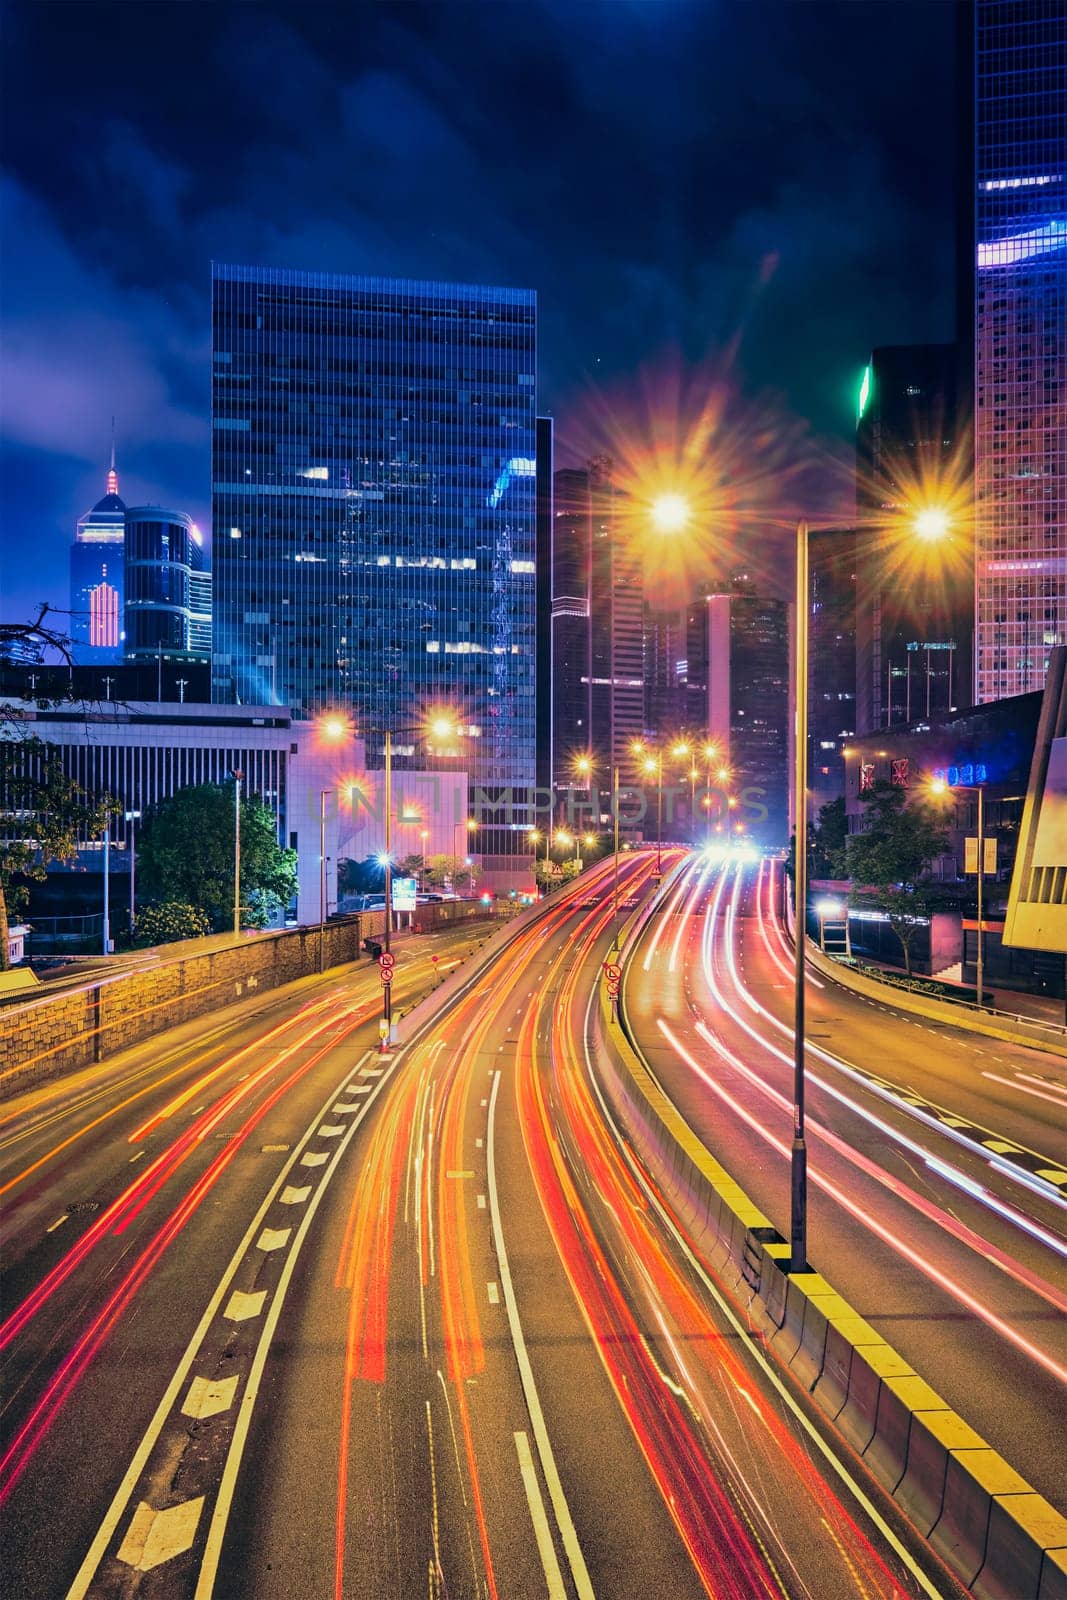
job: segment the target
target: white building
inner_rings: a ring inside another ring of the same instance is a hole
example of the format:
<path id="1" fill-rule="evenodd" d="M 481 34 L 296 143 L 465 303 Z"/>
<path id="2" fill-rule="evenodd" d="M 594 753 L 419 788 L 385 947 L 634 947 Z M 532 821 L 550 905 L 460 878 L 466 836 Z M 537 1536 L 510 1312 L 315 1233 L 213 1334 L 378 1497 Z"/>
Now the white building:
<path id="1" fill-rule="evenodd" d="M 327 741 L 316 723 L 295 720 L 282 707 L 155 703 L 94 702 L 41 709 L 27 702 L 18 707 L 30 731 L 63 751 L 64 770 L 91 795 L 112 795 L 118 806 L 110 828 L 110 869 L 117 875 L 129 872 L 131 824 L 123 813 L 140 811 L 142 820 L 150 807 L 183 787 L 205 783 L 232 783 L 239 770 L 244 791 L 260 798 L 276 815 L 279 841 L 296 850 L 298 862 L 297 921 L 318 922 L 321 902 L 320 853 L 325 839 L 327 915 L 337 907 L 337 859 L 362 859 L 384 849 L 384 773 L 366 771 L 363 741 L 347 736 L 341 743 Z M 466 829 L 467 773 L 394 773 L 392 850 L 396 860 L 408 854 L 462 854 L 470 848 Z M 103 843 L 87 840 L 81 859 L 99 869 Z"/>

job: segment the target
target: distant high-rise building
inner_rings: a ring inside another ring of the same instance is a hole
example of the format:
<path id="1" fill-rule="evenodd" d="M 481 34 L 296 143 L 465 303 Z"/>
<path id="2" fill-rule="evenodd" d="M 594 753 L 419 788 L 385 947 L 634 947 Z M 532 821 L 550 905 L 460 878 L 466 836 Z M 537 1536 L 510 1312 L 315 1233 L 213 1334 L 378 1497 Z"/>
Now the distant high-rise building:
<path id="1" fill-rule="evenodd" d="M 212 641 L 212 575 L 208 553 L 204 548 L 202 536 L 194 524 L 192 531 L 192 543 L 190 548 L 189 601 L 189 623 L 188 648 L 193 655 L 210 658 Z"/>
<path id="2" fill-rule="evenodd" d="M 968 703 L 973 604 L 969 514 L 963 511 L 939 548 L 919 542 L 914 526 L 921 511 L 958 493 L 959 420 L 957 415 L 955 346 L 945 345 L 881 347 L 873 351 L 862 383 L 857 430 L 857 509 L 860 527 L 857 549 L 856 730 L 861 733 L 947 712 Z"/>
<path id="3" fill-rule="evenodd" d="M 528 791 L 535 781 L 536 465 L 536 295 L 528 290 L 217 265 L 213 266 L 213 693 L 216 699 L 282 703 L 306 718 L 340 708 L 366 733 L 369 761 L 381 763 L 385 730 L 412 730 L 436 707 L 454 708 L 465 733 L 456 752 L 476 785 Z M 479 832 L 480 855 L 525 846 L 519 820 Z M 395 741 L 398 765 L 425 766 L 426 747 L 407 731 Z"/>
<path id="4" fill-rule="evenodd" d="M 70 555 L 71 635 L 74 657 L 81 663 L 102 665 L 120 663 L 123 658 L 124 548 L 126 508 L 119 495 L 113 442 L 105 496 L 78 521 Z"/>
<path id="5" fill-rule="evenodd" d="M 196 547 L 191 519 L 186 513 L 152 506 L 130 508 L 126 515 L 126 552 L 125 653 L 127 661 L 143 661 L 193 653 L 192 595 L 192 577 Z"/>
<path id="6" fill-rule="evenodd" d="M 536 569 L 536 779 L 539 790 L 549 790 L 552 784 L 552 608 L 553 584 L 554 456 L 553 419 L 541 416 L 536 423 Z"/>
<path id="7" fill-rule="evenodd" d="M 762 844 L 779 846 L 788 838 L 788 809 L 790 730 L 790 605 L 783 600 L 758 596 L 752 583 L 738 578 L 729 593 L 709 594 L 690 607 L 688 637 L 691 732 L 714 743 L 729 771 L 729 788 L 737 806 L 718 816 L 723 833 L 736 829 Z"/>
<path id="8" fill-rule="evenodd" d="M 560 789 L 574 781 L 574 758 L 592 749 L 591 650 L 592 510 L 588 470 L 582 469 L 561 469 L 554 474 L 551 624 L 550 651 L 551 658 L 552 734 L 551 783 Z M 598 780 L 603 783 L 604 773 L 597 773 Z"/>
<path id="9" fill-rule="evenodd" d="M 684 607 L 654 607 L 646 604 L 644 619 L 645 730 L 651 740 L 682 732 L 688 724 L 688 609 Z"/>
<path id="10" fill-rule="evenodd" d="M 975 692 L 978 703 L 1043 687 L 1051 649 L 1067 640 L 1067 256 L 1067 9 L 1062 0 L 978 0 L 963 11 L 967 25 L 963 73 L 974 153 L 969 173 L 974 249 L 970 272 L 973 320 L 964 306 L 960 324 L 973 330 L 975 422 Z"/>
<path id="11" fill-rule="evenodd" d="M 620 494 L 613 481 L 611 460 L 599 456 L 589 464 L 591 531 L 590 588 L 590 741 L 598 782 L 607 787 L 613 765 L 625 766 L 632 743 L 644 736 L 644 583 L 641 557 L 626 537 Z"/>
<path id="12" fill-rule="evenodd" d="M 819 529 L 809 534 L 809 557 L 811 606 L 809 624 L 810 663 L 809 674 L 809 778 L 814 808 L 844 793 L 844 762 L 840 752 L 856 732 L 856 533 L 854 529 Z"/>

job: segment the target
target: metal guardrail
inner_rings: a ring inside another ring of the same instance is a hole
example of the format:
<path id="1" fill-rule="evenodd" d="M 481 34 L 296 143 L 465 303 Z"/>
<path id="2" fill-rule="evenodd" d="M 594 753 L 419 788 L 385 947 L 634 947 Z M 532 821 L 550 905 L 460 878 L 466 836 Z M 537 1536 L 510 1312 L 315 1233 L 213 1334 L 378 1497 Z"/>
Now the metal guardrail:
<path id="1" fill-rule="evenodd" d="M 925 996 L 930 999 L 943 1000 L 962 1009 L 994 1019 L 1023 1024 L 1027 1027 L 1044 1030 L 1051 1037 L 1067 1041 L 1067 1024 L 1052 1023 L 1029 1014 L 1010 1011 L 962 997 L 947 987 L 941 988 L 933 987 L 926 979 L 906 976 L 900 977 L 883 969 L 853 960 L 843 960 L 825 953 L 836 965 L 847 966 L 861 975 L 886 986 Z"/>

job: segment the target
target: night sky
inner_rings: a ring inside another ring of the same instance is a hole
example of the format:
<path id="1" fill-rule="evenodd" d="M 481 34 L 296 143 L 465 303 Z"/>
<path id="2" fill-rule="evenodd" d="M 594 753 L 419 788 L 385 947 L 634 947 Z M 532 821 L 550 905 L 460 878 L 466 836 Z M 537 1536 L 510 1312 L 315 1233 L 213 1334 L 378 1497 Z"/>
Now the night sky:
<path id="1" fill-rule="evenodd" d="M 591 419 L 655 393 L 660 374 L 729 370 L 746 403 L 786 411 L 830 452 L 847 453 L 860 370 L 871 345 L 952 338 L 953 14 L 950 3 L 779 3 L 775 0 L 494 0 L 480 4 L 50 3 L 7 8 L 3 108 L 4 402 L 2 618 L 23 617 L 39 599 L 67 607 L 67 552 L 75 521 L 103 492 L 112 413 L 117 421 L 121 491 L 128 504 L 154 500 L 186 510 L 209 528 L 209 260 L 533 286 L 539 292 L 539 406 L 555 415 L 563 453 L 583 447 Z"/>

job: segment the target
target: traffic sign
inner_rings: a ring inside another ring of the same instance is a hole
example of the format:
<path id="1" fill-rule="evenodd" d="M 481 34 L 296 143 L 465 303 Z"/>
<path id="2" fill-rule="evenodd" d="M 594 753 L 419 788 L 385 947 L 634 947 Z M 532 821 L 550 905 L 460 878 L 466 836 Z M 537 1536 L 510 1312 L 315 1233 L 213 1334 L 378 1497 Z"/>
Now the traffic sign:
<path id="1" fill-rule="evenodd" d="M 380 971 L 380 980 L 383 986 L 390 986 L 393 980 L 393 972 L 391 968 L 382 968 Z"/>
<path id="2" fill-rule="evenodd" d="M 395 957 L 391 952 L 383 951 L 379 957 L 379 965 L 383 970 L 392 969 L 395 965 Z"/>
<path id="3" fill-rule="evenodd" d="M 618 981 L 622 977 L 622 969 L 620 964 L 613 962 L 605 963 L 604 969 L 606 977 L 610 980 Z"/>
<path id="4" fill-rule="evenodd" d="M 609 980 L 607 984 L 607 992 L 609 996 L 613 998 L 618 996 L 619 992 L 619 984 L 617 980 Z"/>

